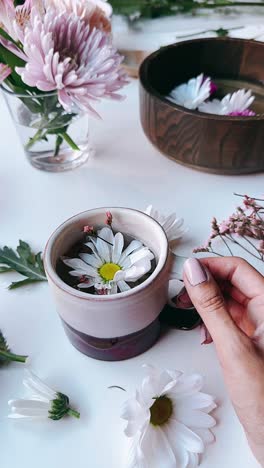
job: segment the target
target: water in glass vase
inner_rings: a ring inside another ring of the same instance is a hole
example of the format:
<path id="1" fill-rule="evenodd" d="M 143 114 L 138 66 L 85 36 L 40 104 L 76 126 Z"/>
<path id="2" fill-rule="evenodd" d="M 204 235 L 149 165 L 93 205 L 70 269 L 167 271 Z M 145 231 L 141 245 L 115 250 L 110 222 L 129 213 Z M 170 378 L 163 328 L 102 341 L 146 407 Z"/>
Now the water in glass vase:
<path id="1" fill-rule="evenodd" d="M 16 94 L 7 89 L 2 86 L 2 90 L 8 107 L 14 122 L 26 155 L 30 163 L 38 169 L 53 172 L 65 171 L 73 169 L 85 163 L 94 152 L 90 140 L 88 129 L 88 114 L 67 113 L 58 102 L 57 95 L 53 93 L 36 95 L 23 94 Z"/>

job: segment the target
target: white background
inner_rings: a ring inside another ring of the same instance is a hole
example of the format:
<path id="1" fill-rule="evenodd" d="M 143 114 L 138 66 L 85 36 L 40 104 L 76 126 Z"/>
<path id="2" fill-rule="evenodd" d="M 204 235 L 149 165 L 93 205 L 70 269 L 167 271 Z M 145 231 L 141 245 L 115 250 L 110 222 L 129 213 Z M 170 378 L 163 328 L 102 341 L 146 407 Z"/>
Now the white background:
<path id="1" fill-rule="evenodd" d="M 245 437 L 228 398 L 213 345 L 200 347 L 199 330 L 188 332 L 171 330 L 162 336 L 156 345 L 143 355 L 127 361 L 108 363 L 93 360 L 79 353 L 68 342 L 56 313 L 48 287 L 45 283 L 15 291 L 8 291 L 6 287 L 16 275 L 0 275 L 0 326 L 16 353 L 30 354 L 32 369 L 56 389 L 69 395 L 73 406 L 81 411 L 81 419 L 66 418 L 58 422 L 49 421 L 40 423 L 7 420 L 9 398 L 23 397 L 23 365 L 15 364 L 0 370 L 0 414 L 1 468 L 121 468 L 125 467 L 127 440 L 123 433 L 124 424 L 119 417 L 121 404 L 140 382 L 143 376 L 142 363 L 149 363 L 165 368 L 179 369 L 188 373 L 195 371 L 206 377 L 205 391 L 215 395 L 219 406 L 214 413 L 218 423 L 215 429 L 216 442 L 208 448 L 202 460 L 202 468 L 253 468 L 257 466 L 249 450 Z M 127 99 L 121 103 L 105 102 L 99 107 L 104 121 L 91 123 L 91 131 L 97 154 L 84 166 L 72 172 L 53 174 L 38 171 L 30 166 L 26 160 L 5 105 L 0 101 L 1 154 L 0 167 L 0 214 L 1 230 L 0 243 L 15 247 L 20 238 L 27 241 L 38 251 L 43 249 L 50 234 L 65 219 L 83 210 L 106 205 L 123 206 L 144 209 L 150 202 L 162 211 L 169 213 L 173 211 L 184 217 L 190 232 L 175 250 L 182 255 L 191 255 L 192 248 L 202 243 L 208 236 L 211 216 L 221 219 L 229 214 L 238 202 L 231 193 L 236 192 L 260 195 L 264 192 L 262 174 L 237 177 L 210 175 L 180 166 L 161 155 L 148 142 L 140 126 L 138 107 L 138 83 L 134 80 L 126 89 Z M 127 389 L 128 394 L 116 389 L 108 390 L 109 385 L 119 385 Z"/>

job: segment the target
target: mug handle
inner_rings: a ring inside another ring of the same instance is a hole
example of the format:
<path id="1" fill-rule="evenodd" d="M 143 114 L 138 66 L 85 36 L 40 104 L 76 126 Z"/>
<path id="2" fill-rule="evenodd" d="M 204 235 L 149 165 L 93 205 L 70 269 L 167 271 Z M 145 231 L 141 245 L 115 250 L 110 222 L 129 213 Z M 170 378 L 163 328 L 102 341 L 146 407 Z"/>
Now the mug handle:
<path id="1" fill-rule="evenodd" d="M 169 279 L 169 283 L 172 280 L 177 280 L 178 286 L 178 290 L 175 291 L 175 287 L 169 288 L 167 304 L 161 313 L 160 317 L 160 321 L 165 324 L 182 330 L 190 330 L 196 327 L 201 324 L 201 319 L 194 307 L 187 309 L 182 309 L 178 307 L 172 300 L 180 291 L 184 287 L 183 280 L 183 265 L 187 258 L 175 254 L 171 251 L 172 260 L 171 271 Z"/>
<path id="2" fill-rule="evenodd" d="M 186 257 L 180 256 L 172 252 L 171 251 L 172 261 L 172 265 L 170 275 L 170 280 L 175 279 L 180 280 L 178 281 L 183 281 L 183 266 L 188 257 Z"/>
<path id="3" fill-rule="evenodd" d="M 169 285 L 172 280 L 177 280 L 177 284 L 175 281 L 173 281 L 174 285 L 173 286 L 168 288 L 168 297 L 167 304 L 168 304 L 175 309 L 176 308 L 177 308 L 174 302 L 172 302 L 172 298 L 174 298 L 180 291 L 184 286 L 183 281 L 183 266 L 186 259 L 187 261 L 187 257 L 180 256 L 172 252 L 171 253 L 171 269 L 169 279 Z M 177 285 L 179 287 L 176 287 L 176 283 Z"/>

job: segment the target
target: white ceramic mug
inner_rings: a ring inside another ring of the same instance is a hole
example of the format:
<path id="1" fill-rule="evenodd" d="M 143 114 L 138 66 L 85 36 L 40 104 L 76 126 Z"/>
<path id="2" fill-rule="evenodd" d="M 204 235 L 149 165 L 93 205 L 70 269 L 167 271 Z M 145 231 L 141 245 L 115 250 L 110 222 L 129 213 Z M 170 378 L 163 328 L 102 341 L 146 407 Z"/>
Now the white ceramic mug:
<path id="1" fill-rule="evenodd" d="M 46 246 L 44 256 L 44 264 L 50 287 L 54 296 L 57 310 L 62 321 L 67 335 L 74 346 L 82 352 L 98 359 L 111 360 L 125 359 L 137 355 L 149 348 L 158 339 L 160 328 L 158 317 L 168 299 L 168 285 L 170 279 L 179 277 L 179 259 L 170 251 L 168 242 L 165 232 L 158 222 L 146 214 L 133 209 L 108 207 L 89 210 L 79 214 L 69 219 L 56 229 L 50 238 Z M 113 230 L 121 232 L 139 240 L 151 250 L 155 256 L 156 266 L 154 270 L 146 280 L 128 291 L 112 295 L 94 295 L 75 289 L 64 282 L 58 275 L 56 269 L 58 260 L 67 253 L 72 246 L 83 238 L 83 226 L 88 225 L 99 227 L 103 227 L 107 210 L 113 214 Z"/>

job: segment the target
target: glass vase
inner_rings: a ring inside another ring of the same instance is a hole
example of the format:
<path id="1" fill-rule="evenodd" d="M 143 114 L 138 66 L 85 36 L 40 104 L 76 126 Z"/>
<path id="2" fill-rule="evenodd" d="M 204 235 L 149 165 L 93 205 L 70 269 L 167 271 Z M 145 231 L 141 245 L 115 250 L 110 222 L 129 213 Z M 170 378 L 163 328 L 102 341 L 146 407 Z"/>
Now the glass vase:
<path id="1" fill-rule="evenodd" d="M 35 168 L 46 171 L 55 172 L 70 170 L 75 168 L 85 163 L 94 151 L 90 143 L 88 127 L 88 114 L 67 113 L 60 104 L 56 93 L 51 93 L 34 95 L 22 94 L 16 94 L 2 86 L 2 91 L 26 155 L 28 160 Z"/>

